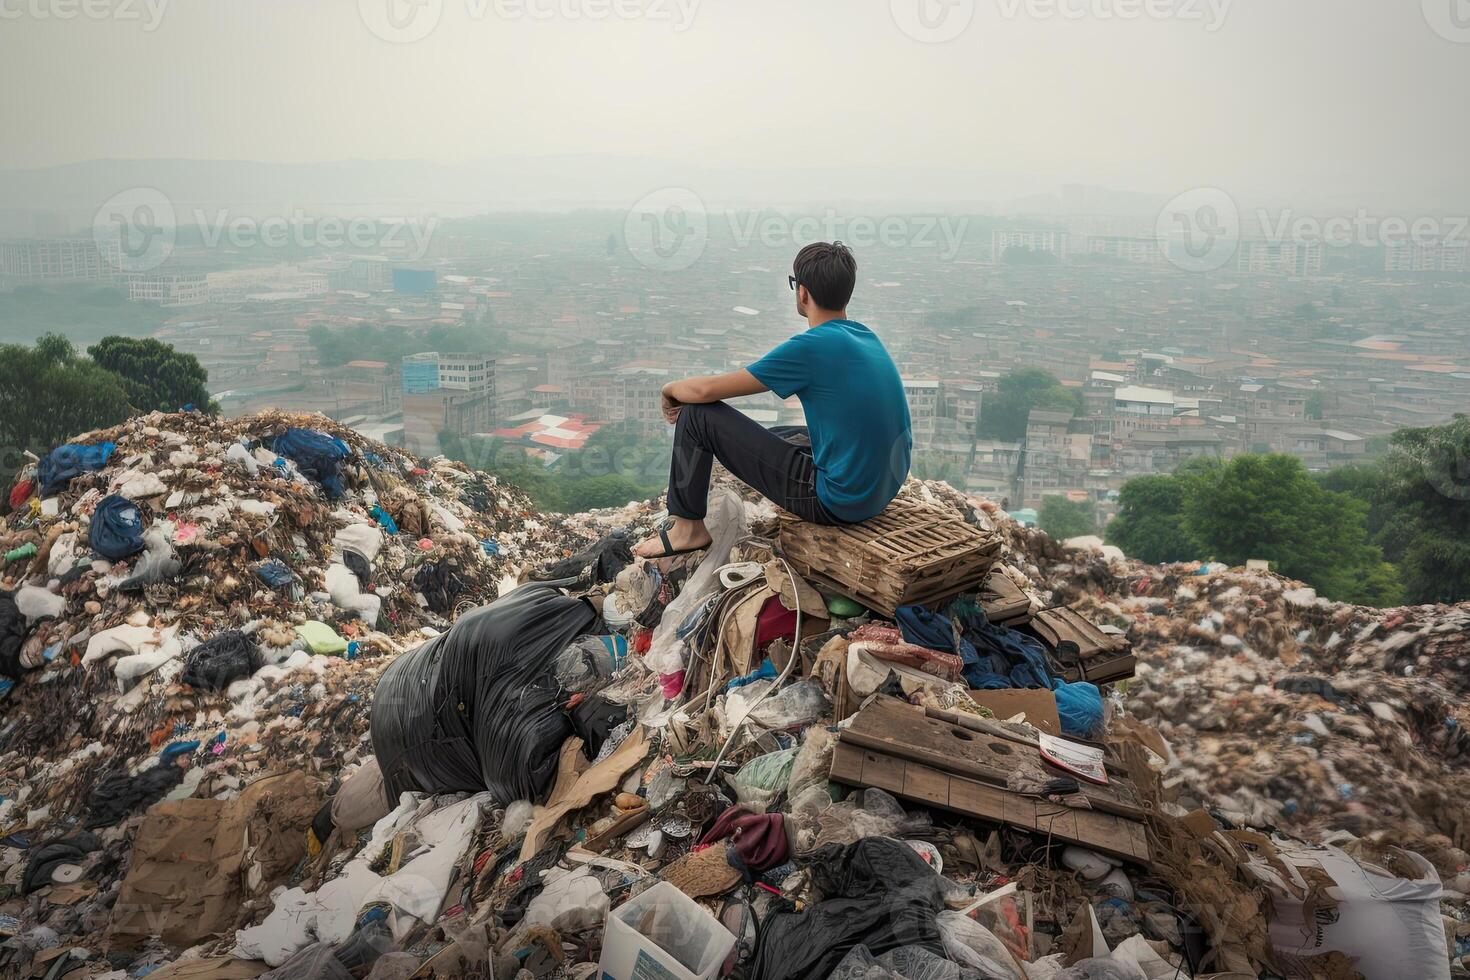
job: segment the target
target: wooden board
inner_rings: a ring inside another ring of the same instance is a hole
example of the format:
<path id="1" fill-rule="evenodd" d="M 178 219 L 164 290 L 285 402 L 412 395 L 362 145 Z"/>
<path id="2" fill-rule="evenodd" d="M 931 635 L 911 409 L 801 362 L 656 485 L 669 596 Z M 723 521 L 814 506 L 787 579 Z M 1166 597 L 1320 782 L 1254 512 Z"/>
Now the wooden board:
<path id="1" fill-rule="evenodd" d="M 1032 774 L 1036 781 L 1063 775 L 1063 771 L 1044 762 L 1037 747 L 952 724 L 890 697 L 880 697 L 857 714 L 850 726 L 839 733 L 839 741 L 897 758 L 912 761 L 1000 788 L 1006 787 L 1013 773 Z M 1135 787 L 1125 779 L 1114 777 L 1107 786 L 1081 783 L 1081 792 L 1093 808 L 1137 820 L 1144 815 Z"/>
<path id="2" fill-rule="evenodd" d="M 839 742 L 835 752 L 829 779 L 853 787 L 876 787 L 899 797 L 995 823 L 1011 825 L 1036 834 L 1088 847 L 1131 861 L 1149 863 L 1150 853 L 1145 826 L 1140 822 L 1095 810 L 1081 810 L 1023 796 L 916 762 Z"/>
<path id="3" fill-rule="evenodd" d="M 872 520 L 853 525 L 823 526 L 804 522 L 790 515 L 783 516 L 780 534 L 780 550 L 800 575 L 890 617 L 900 605 L 935 603 L 979 588 L 988 575 L 1001 546 L 999 536 L 979 530 L 948 510 L 900 498 Z"/>

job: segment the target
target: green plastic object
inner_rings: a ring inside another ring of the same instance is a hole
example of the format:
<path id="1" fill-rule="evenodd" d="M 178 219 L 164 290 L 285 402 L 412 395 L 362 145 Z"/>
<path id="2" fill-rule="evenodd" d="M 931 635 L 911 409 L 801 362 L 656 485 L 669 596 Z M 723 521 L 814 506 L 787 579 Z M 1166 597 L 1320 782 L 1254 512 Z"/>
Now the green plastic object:
<path id="1" fill-rule="evenodd" d="M 843 618 L 851 618 L 861 615 L 865 608 L 848 597 L 839 595 L 827 596 L 826 602 L 827 608 L 832 617 Z"/>
<path id="2" fill-rule="evenodd" d="M 5 562 L 11 562 L 33 556 L 37 553 L 37 546 L 33 543 L 28 543 L 6 553 L 5 558 Z"/>
<path id="3" fill-rule="evenodd" d="M 295 627 L 296 634 L 306 642 L 312 653 L 322 655 L 332 655 L 344 653 L 348 646 L 347 641 L 328 625 L 319 621 L 309 621 Z"/>

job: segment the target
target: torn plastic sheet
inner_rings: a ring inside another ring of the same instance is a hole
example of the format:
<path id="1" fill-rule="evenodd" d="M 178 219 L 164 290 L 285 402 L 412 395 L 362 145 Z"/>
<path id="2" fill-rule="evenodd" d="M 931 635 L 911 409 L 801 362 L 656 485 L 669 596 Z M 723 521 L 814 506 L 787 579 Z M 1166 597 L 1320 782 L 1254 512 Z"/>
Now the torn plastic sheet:
<path id="1" fill-rule="evenodd" d="M 316 941 L 341 943 L 354 931 L 359 910 L 370 904 L 385 903 L 391 906 L 389 921 L 395 940 L 401 940 L 417 923 L 432 921 L 438 914 L 453 873 L 478 828 L 482 804 L 491 805 L 489 794 L 481 794 L 434 810 L 432 798 L 419 805 L 414 794 L 405 794 L 398 808 L 377 823 L 367 844 L 339 875 L 312 894 L 293 887 L 278 896 L 273 911 L 261 924 L 238 931 L 233 954 L 279 966 L 297 951 Z M 370 869 L 371 862 L 398 833 L 412 829 L 427 849 L 403 864 L 395 873 L 383 877 Z"/>

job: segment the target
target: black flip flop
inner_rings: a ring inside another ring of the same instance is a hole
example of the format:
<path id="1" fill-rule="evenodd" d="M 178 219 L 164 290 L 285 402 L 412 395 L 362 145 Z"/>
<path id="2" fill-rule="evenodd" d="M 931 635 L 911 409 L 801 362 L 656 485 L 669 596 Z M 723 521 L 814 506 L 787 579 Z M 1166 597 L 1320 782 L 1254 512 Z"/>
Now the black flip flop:
<path id="1" fill-rule="evenodd" d="M 711 546 L 712 542 L 700 546 L 681 549 L 674 549 L 668 535 L 667 528 L 661 528 L 658 532 L 659 538 L 663 544 L 664 550 L 661 554 L 646 556 L 639 556 L 649 560 L 658 560 L 706 550 Z"/>

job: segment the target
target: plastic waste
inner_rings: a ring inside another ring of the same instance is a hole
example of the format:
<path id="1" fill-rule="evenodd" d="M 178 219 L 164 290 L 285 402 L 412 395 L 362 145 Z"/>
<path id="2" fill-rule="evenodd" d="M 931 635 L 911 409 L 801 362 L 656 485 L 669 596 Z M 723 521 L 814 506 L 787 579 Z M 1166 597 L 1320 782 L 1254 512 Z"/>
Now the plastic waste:
<path id="1" fill-rule="evenodd" d="M 795 748 L 763 754 L 746 763 L 730 780 L 737 795 L 738 802 L 764 809 L 774 797 L 776 792 L 786 787 L 799 750 Z"/>
<path id="2" fill-rule="evenodd" d="M 813 678 L 806 678 L 789 685 L 748 710 L 749 720 L 757 725 L 774 730 L 795 728 L 812 724 L 825 716 L 832 708 L 819 681 Z M 754 692 L 754 684 L 743 690 Z"/>
<path id="3" fill-rule="evenodd" d="M 835 734 L 825 726 L 815 725 L 807 729 L 793 765 L 787 787 L 788 798 L 795 799 L 811 787 L 821 787 L 824 793 L 836 745 Z"/>
<path id="4" fill-rule="evenodd" d="M 577 638 L 565 647 L 557 657 L 553 672 L 558 683 L 569 693 L 586 693 L 594 691 L 605 685 L 624 664 L 628 651 L 627 639 L 619 635 L 590 635 Z"/>
<path id="5" fill-rule="evenodd" d="M 129 557 L 144 549 L 143 516 L 138 506 L 126 497 L 115 494 L 103 499 L 98 505 L 91 518 L 89 530 L 89 543 L 93 550 L 103 557 L 115 561 Z"/>
<path id="6" fill-rule="evenodd" d="M 152 527 L 144 535 L 144 551 L 134 564 L 131 574 L 116 585 L 121 590 L 128 591 L 171 579 L 180 573 L 182 565 L 164 529 L 159 527 Z"/>
<path id="7" fill-rule="evenodd" d="M 677 633 L 680 622 L 719 590 L 718 571 L 728 560 L 730 550 L 745 532 L 746 526 L 743 503 L 731 490 L 720 489 L 711 494 L 706 522 L 710 530 L 712 542 L 702 561 L 684 585 L 683 589 L 665 610 L 659 625 L 655 630 L 652 644 L 644 659 L 649 666 L 662 675 L 670 675 L 682 670 L 686 664 L 684 644 Z"/>
<path id="8" fill-rule="evenodd" d="M 906 946 L 895 948 L 875 957 L 865 944 L 853 947 L 829 976 L 828 980 L 989 980 L 985 976 L 941 957 L 921 946 Z"/>
<path id="9" fill-rule="evenodd" d="M 1028 980 L 1019 970 L 1004 943 L 982 924 L 958 911 L 943 911 L 936 916 L 946 956 L 955 962 L 980 971 L 987 977 L 997 980 Z"/>
<path id="10" fill-rule="evenodd" d="M 859 791 L 840 803 L 834 803 L 823 786 L 812 786 L 791 801 L 791 814 L 795 825 L 797 852 L 806 852 L 828 844 L 850 844 L 869 836 L 898 838 L 924 835 L 932 826 L 928 813 L 920 809 L 909 815 L 893 796 L 881 789 L 869 788 Z"/>

